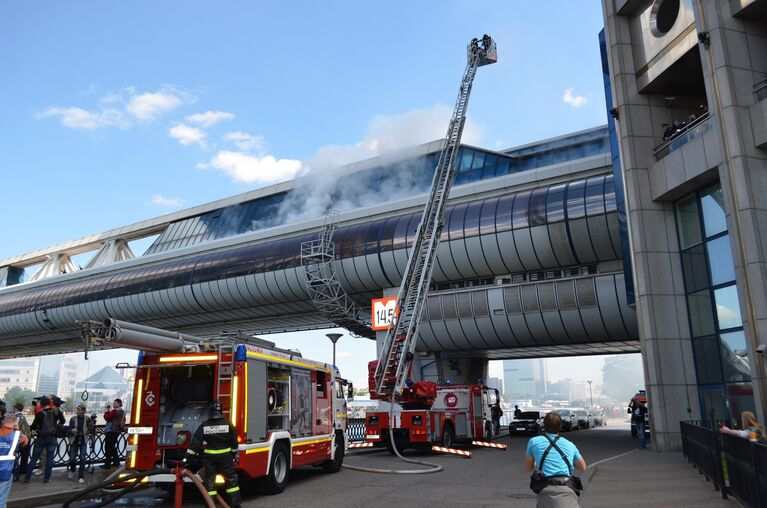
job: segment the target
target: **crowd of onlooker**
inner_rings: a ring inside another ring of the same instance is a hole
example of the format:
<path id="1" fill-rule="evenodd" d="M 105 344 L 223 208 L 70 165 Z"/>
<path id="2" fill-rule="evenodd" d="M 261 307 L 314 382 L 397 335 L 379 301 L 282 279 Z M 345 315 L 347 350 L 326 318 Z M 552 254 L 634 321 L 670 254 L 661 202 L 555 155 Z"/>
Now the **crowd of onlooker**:
<path id="1" fill-rule="evenodd" d="M 43 482 L 50 482 L 53 466 L 60 439 L 67 439 L 69 456 L 68 477 L 72 481 L 77 470 L 79 483 L 84 483 L 85 464 L 89 461 L 88 448 L 92 454 L 97 414 L 86 415 L 87 409 L 83 403 L 77 406 L 75 415 L 71 416 L 67 422 L 62 410 L 63 401 L 54 394 L 35 398 L 26 416 L 23 404 L 15 404 L 12 411 L 7 410 L 5 402 L 0 400 L 0 480 L 0 506 L 5 506 L 13 482 L 23 477 L 23 482 L 28 483 L 32 476 L 43 476 Z M 104 439 L 105 463 L 100 467 L 107 469 L 119 467 L 119 458 L 116 441 L 127 425 L 121 399 L 115 399 L 112 405 L 107 405 L 103 417 L 106 423 L 104 429 Z M 30 447 L 33 430 L 36 434 L 34 442 Z"/>
<path id="2" fill-rule="evenodd" d="M 687 121 L 681 120 L 675 120 L 671 123 L 662 123 L 662 140 L 665 142 L 671 141 L 684 131 L 688 126 L 696 122 L 699 118 L 698 114 L 693 113 L 688 116 Z M 708 108 L 702 104 L 700 107 L 700 116 L 702 116 L 708 112 Z"/>

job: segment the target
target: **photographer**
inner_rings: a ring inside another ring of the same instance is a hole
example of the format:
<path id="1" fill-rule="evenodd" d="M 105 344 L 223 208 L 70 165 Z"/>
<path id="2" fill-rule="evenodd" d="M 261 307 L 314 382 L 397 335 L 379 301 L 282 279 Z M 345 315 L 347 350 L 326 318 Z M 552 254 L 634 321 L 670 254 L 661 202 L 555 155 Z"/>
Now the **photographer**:
<path id="1" fill-rule="evenodd" d="M 87 446 L 88 438 L 93 435 L 94 427 L 93 420 L 85 415 L 86 407 L 81 404 L 76 407 L 76 415 L 71 417 L 68 430 L 69 446 L 69 468 L 68 479 L 73 479 L 74 472 L 79 461 L 78 483 L 84 483 L 84 474 L 87 455 Z"/>
<path id="2" fill-rule="evenodd" d="M 31 430 L 37 430 L 38 435 L 33 447 L 32 456 L 25 475 L 24 483 L 28 483 L 33 471 L 44 449 L 46 453 L 44 473 L 45 472 L 44 482 L 49 482 L 51 474 L 56 451 L 58 445 L 57 436 L 58 426 L 65 423 L 64 417 L 60 410 L 54 405 L 48 397 L 43 396 L 39 400 L 38 406 L 42 409 L 37 413 L 31 426 Z"/>
<path id="3" fill-rule="evenodd" d="M 103 416 L 106 422 L 104 430 L 105 436 L 105 456 L 106 454 L 105 464 L 100 468 L 109 470 L 112 466 L 119 467 L 119 456 L 117 450 L 117 441 L 122 431 L 125 421 L 125 414 L 122 408 L 122 399 L 116 398 L 111 407 L 107 405 Z"/>

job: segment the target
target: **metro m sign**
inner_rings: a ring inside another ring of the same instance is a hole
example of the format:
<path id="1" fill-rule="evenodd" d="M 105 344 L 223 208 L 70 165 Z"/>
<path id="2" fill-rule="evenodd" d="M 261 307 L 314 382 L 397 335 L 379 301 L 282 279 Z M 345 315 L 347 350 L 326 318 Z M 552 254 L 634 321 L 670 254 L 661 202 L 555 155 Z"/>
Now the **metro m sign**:
<path id="1" fill-rule="evenodd" d="M 386 297 L 372 300 L 372 330 L 385 330 L 394 325 L 398 310 L 396 309 L 397 297 Z"/>

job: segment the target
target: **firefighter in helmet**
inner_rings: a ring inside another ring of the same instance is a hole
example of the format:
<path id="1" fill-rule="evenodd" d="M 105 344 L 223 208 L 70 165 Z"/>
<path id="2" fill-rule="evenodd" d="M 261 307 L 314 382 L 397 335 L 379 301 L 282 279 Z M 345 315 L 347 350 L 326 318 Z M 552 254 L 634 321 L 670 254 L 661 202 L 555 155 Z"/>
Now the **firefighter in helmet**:
<path id="1" fill-rule="evenodd" d="M 241 498 L 237 474 L 234 468 L 234 460 L 236 456 L 238 444 L 235 430 L 228 420 L 224 418 L 222 405 L 218 400 L 211 404 L 211 417 L 198 427 L 187 450 L 187 462 L 196 462 L 201 454 L 200 464 L 205 470 L 204 483 L 210 497 L 217 496 L 214 480 L 217 473 L 222 474 L 226 481 L 226 492 L 230 497 L 232 508 L 241 508 Z"/>

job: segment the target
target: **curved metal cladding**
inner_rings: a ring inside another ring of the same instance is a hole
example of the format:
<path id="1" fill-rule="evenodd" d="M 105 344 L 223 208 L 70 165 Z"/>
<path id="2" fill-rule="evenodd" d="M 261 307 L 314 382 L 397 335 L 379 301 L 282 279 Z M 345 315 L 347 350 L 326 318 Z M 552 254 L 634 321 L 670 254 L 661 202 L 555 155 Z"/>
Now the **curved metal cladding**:
<path id="1" fill-rule="evenodd" d="M 481 287 L 455 291 L 441 291 L 429 295 L 424 318 L 421 325 L 419 349 L 429 351 L 483 351 L 516 348 L 563 346 L 620 341 L 639 341 L 635 312 L 627 306 L 623 272 L 614 274 L 595 275 L 515 285 Z"/>
<path id="2" fill-rule="evenodd" d="M 304 288 L 305 274 L 300 259 L 300 243 L 313 238 L 314 233 L 273 241 L 254 244 L 248 235 L 242 235 L 242 243 L 223 250 L 214 243 L 207 253 L 191 254 L 188 249 L 179 251 L 179 257 L 133 268 L 115 266 L 114 272 L 99 272 L 88 278 L 83 271 L 26 288 L 6 288 L 0 292 L 0 338 L 4 347 L 38 341 L 42 333 L 48 341 L 76 340 L 74 320 L 111 317 L 161 327 L 191 330 L 209 329 L 214 326 L 276 332 L 284 322 L 284 328 L 312 328 L 325 324 L 312 305 Z M 609 261 L 621 258 L 612 174 L 602 176 L 451 205 L 448 210 L 433 278 L 435 282 L 462 280 Z M 335 234 L 337 270 L 343 288 L 364 306 L 383 289 L 399 286 L 420 213 L 415 212 L 339 228 Z M 620 313 L 627 311 L 617 297 L 612 298 Z M 566 333 L 550 335 L 568 341 Z"/>

